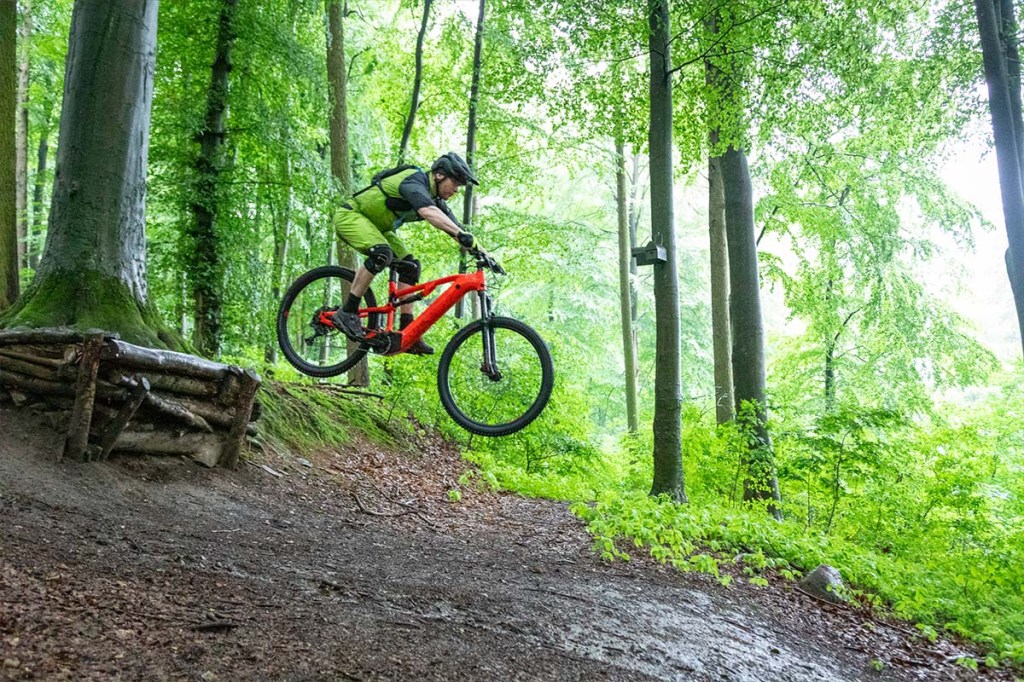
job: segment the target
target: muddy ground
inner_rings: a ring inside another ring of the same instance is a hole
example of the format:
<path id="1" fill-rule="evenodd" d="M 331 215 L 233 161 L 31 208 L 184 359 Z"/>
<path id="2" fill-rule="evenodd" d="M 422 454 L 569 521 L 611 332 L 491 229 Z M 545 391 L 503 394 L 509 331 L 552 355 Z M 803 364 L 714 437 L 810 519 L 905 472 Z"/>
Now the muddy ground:
<path id="1" fill-rule="evenodd" d="M 0 679 L 291 680 L 435 679 L 440 680 L 893 680 L 1014 679 L 1008 671 L 973 673 L 953 663 L 967 648 L 945 640 L 932 644 L 913 637 L 913 628 L 813 600 L 782 581 L 767 589 L 740 585 L 724 588 L 703 576 L 681 575 L 646 561 L 606 564 L 596 558 L 585 530 L 562 504 L 463 488 L 461 501 L 448 499 L 466 465 L 451 446 L 428 436 L 398 452 L 355 441 L 343 450 L 296 456 L 264 451 L 235 471 L 207 470 L 183 459 L 122 458 L 103 463 L 56 462 L 62 438 L 50 415 L 0 408 Z"/>

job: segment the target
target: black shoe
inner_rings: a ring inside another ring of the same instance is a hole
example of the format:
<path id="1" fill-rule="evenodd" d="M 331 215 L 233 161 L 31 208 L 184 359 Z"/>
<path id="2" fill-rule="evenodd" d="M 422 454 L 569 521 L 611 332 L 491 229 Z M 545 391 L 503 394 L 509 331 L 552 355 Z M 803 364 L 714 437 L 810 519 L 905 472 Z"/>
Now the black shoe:
<path id="1" fill-rule="evenodd" d="M 404 351 L 408 354 L 417 355 L 431 355 L 435 353 L 434 348 L 425 343 L 422 339 L 418 339 L 408 350 Z"/>
<path id="2" fill-rule="evenodd" d="M 345 334 L 350 339 L 354 341 L 361 342 L 366 340 L 366 332 L 363 327 L 358 313 L 346 312 L 339 309 L 333 315 L 331 319 L 334 326 Z"/>

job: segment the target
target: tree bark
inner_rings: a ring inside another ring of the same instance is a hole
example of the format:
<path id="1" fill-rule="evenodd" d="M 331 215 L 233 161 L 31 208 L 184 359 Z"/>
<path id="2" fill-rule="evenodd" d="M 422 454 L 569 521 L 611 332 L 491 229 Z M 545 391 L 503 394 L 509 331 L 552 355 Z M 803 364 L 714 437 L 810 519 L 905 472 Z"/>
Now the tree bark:
<path id="1" fill-rule="evenodd" d="M 348 131 L 347 96 L 347 71 L 344 42 L 344 20 L 347 15 L 347 3 L 342 0 L 327 0 L 328 26 L 327 49 L 328 88 L 330 100 L 330 116 L 329 129 L 332 173 L 338 183 L 341 196 L 347 197 L 352 192 L 352 177 Z M 365 387 L 371 385 L 368 362 L 365 357 L 347 373 L 348 383 L 353 386 Z M 338 239 L 337 247 L 338 263 L 355 271 L 358 267 L 357 253 Z M 355 344 L 348 341 L 349 351 L 353 353 Z M 349 287 L 345 286 L 342 295 L 347 297 Z"/>
<path id="2" fill-rule="evenodd" d="M 29 87 L 29 45 L 32 29 L 32 21 L 31 0 L 23 0 L 21 4 L 22 8 L 21 52 L 19 60 L 19 73 L 18 80 L 16 134 L 16 197 L 18 256 L 19 269 L 27 266 L 26 249 L 28 218 L 27 202 L 28 170 L 28 145 L 29 111 L 28 105 Z"/>
<path id="3" fill-rule="evenodd" d="M 731 285 L 730 312 L 732 323 L 732 355 L 736 412 L 742 424 L 746 438 L 744 457 L 745 470 L 744 500 L 769 500 L 769 510 L 777 518 L 781 518 L 779 507 L 780 496 L 775 471 L 771 440 L 767 428 L 766 373 L 763 324 L 760 302 L 759 277 L 754 225 L 752 186 L 745 152 L 730 145 L 722 157 L 722 176 L 724 191 L 730 281 Z"/>
<path id="4" fill-rule="evenodd" d="M 975 0 L 976 15 L 978 20 L 984 68 L 987 84 L 999 175 L 1005 226 L 1008 236 L 1009 248 L 1006 254 L 1006 265 L 1014 298 L 1022 344 L 1024 349 L 1024 189 L 1022 185 L 1022 149 L 1024 132 L 1021 125 L 1019 65 L 1014 65 L 1015 71 L 1011 73 L 1005 51 L 1009 44 L 1016 52 L 1015 41 L 1000 30 L 1016 24 L 1011 3 L 1005 3 L 1004 16 L 998 17 L 996 0 Z"/>
<path id="5" fill-rule="evenodd" d="M 17 231 L 18 217 L 15 194 L 5 189 L 14 188 L 16 179 L 16 135 L 15 126 L 17 103 L 16 2 L 0 2 L 0 188 L 5 188 L 0 194 L 0 312 L 9 307 L 19 296 L 18 236 Z"/>
<path id="6" fill-rule="evenodd" d="M 229 74 L 232 68 L 231 53 L 236 34 L 234 24 L 237 0 L 223 0 L 219 20 L 219 28 L 207 97 L 204 127 L 198 137 L 200 152 L 195 163 L 196 180 L 191 205 L 193 216 L 190 271 L 193 277 L 192 290 L 195 304 L 193 341 L 198 351 L 208 357 L 216 357 L 220 353 L 223 279 L 224 275 L 217 229 L 218 206 L 222 175 L 226 165 L 226 118 L 228 103 Z"/>
<path id="7" fill-rule="evenodd" d="M 672 128 L 673 123 L 670 42 L 670 18 L 667 0 L 649 0 L 650 102 L 649 142 L 652 234 L 655 242 L 666 248 L 667 262 L 654 264 L 654 280 L 656 311 L 656 363 L 654 421 L 654 472 L 651 495 L 666 494 L 677 502 L 686 502 L 681 455 L 681 387 L 679 303 L 673 199 Z"/>
<path id="8" fill-rule="evenodd" d="M 479 0 L 479 11 L 475 34 L 468 122 L 466 153 L 466 161 L 472 169 L 474 164 L 476 149 L 477 117 L 479 101 L 480 80 L 485 11 L 485 0 Z M 465 186 L 463 202 L 463 224 L 468 227 L 472 223 L 474 190 L 474 184 L 470 183 Z"/>
<path id="9" fill-rule="evenodd" d="M 40 129 L 40 137 L 37 155 L 37 163 L 33 189 L 31 227 L 26 238 L 26 254 L 28 267 L 33 270 L 37 269 L 41 252 L 39 241 L 42 230 L 44 196 L 48 158 L 49 123 L 48 122 Z"/>
<path id="10" fill-rule="evenodd" d="M 166 333 L 154 309 L 146 301 L 145 191 L 158 7 L 158 0 L 107 0 L 103 2 L 77 2 L 74 7 L 66 71 L 55 180 L 45 250 L 34 281 L 11 310 L 0 318 L 0 326 L 99 328 L 118 332 L 123 338 L 137 344 L 161 347 L 180 345 L 180 340 Z"/>
<path id="11" fill-rule="evenodd" d="M 429 18 L 429 13 L 433 0 L 423 0 L 424 4 L 421 24 L 418 35 L 415 56 L 415 74 L 411 101 L 408 115 L 406 119 L 398 155 L 399 163 L 404 163 L 408 149 L 409 142 L 419 104 L 419 98 L 422 81 L 423 46 Z"/>
<path id="12" fill-rule="evenodd" d="M 709 227 L 713 342 L 716 418 L 718 424 L 730 423 L 735 417 L 733 398 L 732 340 L 729 307 L 730 288 L 728 248 L 726 234 L 725 205 L 720 156 L 711 156 L 708 163 L 709 207 Z M 712 148 L 718 143 L 718 131 L 711 131 L 710 136 Z"/>
<path id="13" fill-rule="evenodd" d="M 625 390 L 627 421 L 627 429 L 630 434 L 636 434 L 639 430 L 637 400 L 636 346 L 633 325 L 633 306 L 630 267 L 632 260 L 627 209 L 628 198 L 626 192 L 625 145 L 620 135 L 616 141 L 616 193 L 619 251 L 620 311 L 625 371 Z"/>
<path id="14" fill-rule="evenodd" d="M 471 169 L 474 165 L 476 148 L 477 119 L 479 99 L 479 87 L 481 68 L 485 10 L 485 0 L 479 0 L 479 11 L 475 34 L 469 113 L 467 131 L 466 158 Z M 468 230 L 472 224 L 476 206 L 474 185 L 470 183 L 465 186 L 463 201 L 463 224 Z M 457 318 L 462 318 L 465 307 L 465 297 L 457 302 L 454 313 Z M 468 264 L 466 252 L 460 252 L 460 272 L 464 272 Z"/>

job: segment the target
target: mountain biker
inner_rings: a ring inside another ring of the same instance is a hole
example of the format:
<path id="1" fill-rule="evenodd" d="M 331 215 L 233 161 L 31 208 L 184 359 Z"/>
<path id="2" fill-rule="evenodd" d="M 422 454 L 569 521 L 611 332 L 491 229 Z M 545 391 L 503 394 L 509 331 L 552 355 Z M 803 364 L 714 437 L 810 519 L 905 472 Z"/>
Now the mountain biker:
<path id="1" fill-rule="evenodd" d="M 437 158 L 427 174 L 417 167 L 409 165 L 383 171 L 375 175 L 370 186 L 356 193 L 338 209 L 333 218 L 338 237 L 367 258 L 355 274 L 348 297 L 342 307 L 334 313 L 332 321 L 350 340 L 361 341 L 366 338 L 358 313 L 360 300 L 376 274 L 392 266 L 398 271 L 399 282 L 409 286 L 418 283 L 421 270 L 420 262 L 412 255 L 398 237 L 396 231 L 403 223 L 424 220 L 452 237 L 464 248 L 481 250 L 473 235 L 463 229 L 445 202 L 467 183 L 479 184 L 468 165 L 457 153 L 449 152 Z M 406 328 L 413 320 L 412 303 L 401 305 L 399 329 Z M 418 355 L 434 354 L 434 349 L 420 339 L 405 352 Z"/>

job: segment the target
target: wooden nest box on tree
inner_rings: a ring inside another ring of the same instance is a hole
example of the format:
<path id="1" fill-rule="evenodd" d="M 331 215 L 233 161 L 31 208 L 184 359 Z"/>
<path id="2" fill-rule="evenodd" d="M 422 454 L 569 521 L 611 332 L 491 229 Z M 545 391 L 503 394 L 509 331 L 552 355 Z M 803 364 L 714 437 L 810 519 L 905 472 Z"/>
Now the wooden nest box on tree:
<path id="1" fill-rule="evenodd" d="M 70 411 L 63 456 L 83 461 L 107 459 L 112 452 L 184 455 L 208 466 L 235 467 L 248 435 L 254 435 L 260 406 L 254 399 L 261 381 L 254 371 L 210 361 L 182 353 L 140 347 L 121 341 L 116 333 L 94 332 L 84 333 L 68 329 L 0 329 L 0 395 L 7 393 L 18 404 L 43 402 Z"/>

